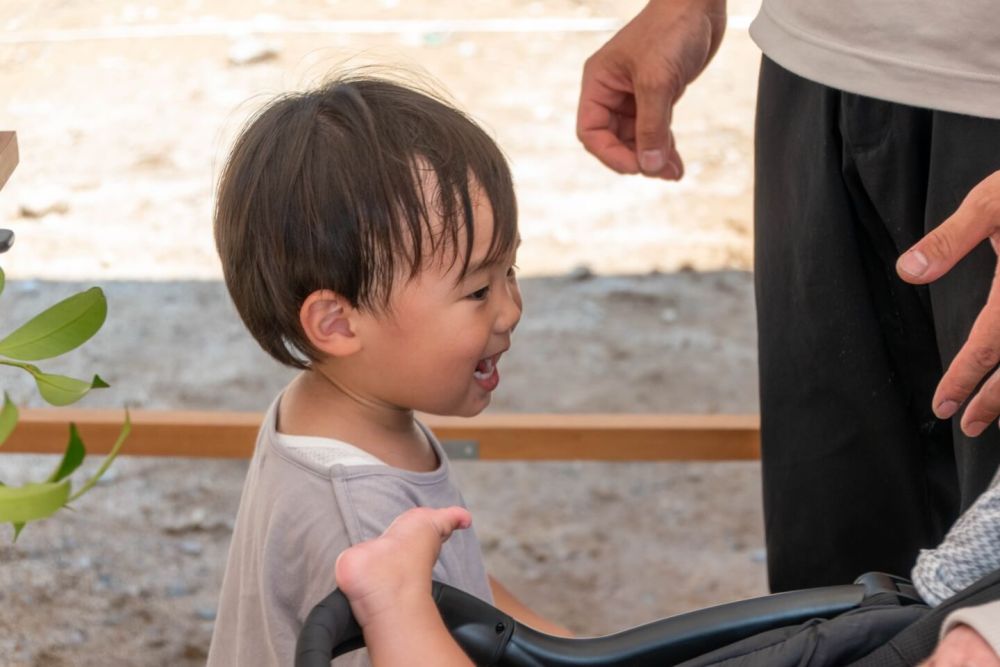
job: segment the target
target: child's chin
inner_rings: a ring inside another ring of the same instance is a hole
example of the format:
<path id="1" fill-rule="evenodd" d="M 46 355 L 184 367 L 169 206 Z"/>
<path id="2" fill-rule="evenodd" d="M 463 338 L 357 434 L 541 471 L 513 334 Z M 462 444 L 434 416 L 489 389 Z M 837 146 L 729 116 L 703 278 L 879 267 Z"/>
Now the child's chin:
<path id="1" fill-rule="evenodd" d="M 463 417 L 473 417 L 481 413 L 491 403 L 491 397 L 488 393 L 484 398 L 471 404 L 463 406 L 453 413 L 454 416 Z"/>

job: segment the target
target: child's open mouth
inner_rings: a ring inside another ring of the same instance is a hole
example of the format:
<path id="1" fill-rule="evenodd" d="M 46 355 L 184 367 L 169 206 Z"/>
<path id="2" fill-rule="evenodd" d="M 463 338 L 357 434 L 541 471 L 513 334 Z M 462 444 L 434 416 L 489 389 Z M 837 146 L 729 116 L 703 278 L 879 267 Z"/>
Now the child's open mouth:
<path id="1" fill-rule="evenodd" d="M 501 353 L 498 353 L 494 355 L 483 359 L 479 361 L 473 374 L 474 378 L 478 384 L 488 391 L 495 389 L 499 382 L 499 374 L 496 365 Z"/>

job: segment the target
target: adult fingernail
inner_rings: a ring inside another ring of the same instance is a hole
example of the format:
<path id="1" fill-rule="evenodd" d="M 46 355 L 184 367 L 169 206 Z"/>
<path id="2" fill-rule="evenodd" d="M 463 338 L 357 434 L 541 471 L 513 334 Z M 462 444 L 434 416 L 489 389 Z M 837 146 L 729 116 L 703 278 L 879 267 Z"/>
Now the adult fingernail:
<path id="1" fill-rule="evenodd" d="M 640 166 L 643 172 L 647 174 L 656 174 L 662 170 L 666 163 L 664 152 L 661 150 L 646 150 L 641 153 L 640 158 Z"/>
<path id="2" fill-rule="evenodd" d="M 936 416 L 940 419 L 947 419 L 954 415 L 958 408 L 958 404 L 954 401 L 950 400 L 945 400 L 940 403 L 935 410 Z"/>
<path id="3" fill-rule="evenodd" d="M 919 277 L 925 273 L 929 265 L 927 258 L 923 253 L 917 250 L 913 250 L 906 253 L 900 258 L 899 263 L 900 268 L 906 273 L 914 277 Z"/>
<path id="4" fill-rule="evenodd" d="M 985 430 L 988 425 L 986 422 L 977 421 L 969 423 L 965 429 L 966 433 L 971 436 L 978 436 Z"/>

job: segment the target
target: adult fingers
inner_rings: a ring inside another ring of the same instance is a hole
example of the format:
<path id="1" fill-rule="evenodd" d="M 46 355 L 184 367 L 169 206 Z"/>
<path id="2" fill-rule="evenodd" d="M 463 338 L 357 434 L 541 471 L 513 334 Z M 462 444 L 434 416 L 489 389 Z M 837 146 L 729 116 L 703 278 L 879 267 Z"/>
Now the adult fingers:
<path id="1" fill-rule="evenodd" d="M 897 271 L 902 279 L 915 284 L 924 284 L 934 281 L 953 267 L 956 263 L 981 242 L 1000 229 L 1000 172 L 995 172 L 972 189 L 954 213 L 901 256 L 897 262 Z"/>
<path id="2" fill-rule="evenodd" d="M 585 149 L 614 171 L 625 174 L 639 173 L 639 164 L 635 152 L 623 143 L 618 131 L 621 115 L 631 104 L 630 96 L 618 85 L 612 86 L 608 81 L 614 76 L 606 71 L 608 67 L 598 52 L 585 66 L 577 117 L 577 135 Z"/>
<path id="3" fill-rule="evenodd" d="M 676 143 L 672 130 L 670 136 L 670 143 L 671 147 L 667 162 L 669 167 L 671 167 L 671 173 L 674 174 L 674 178 L 679 179 L 684 175 L 684 166 L 683 161 L 677 149 Z M 668 177 L 663 174 L 664 179 Z"/>
<path id="4" fill-rule="evenodd" d="M 974 322 L 968 338 L 954 358 L 938 385 L 932 403 L 932 408 L 938 418 L 947 419 L 954 415 L 962 403 L 975 392 L 982 379 L 992 372 L 1000 360 L 1000 281 L 995 275 L 988 302 Z M 1000 416 L 1000 377 L 994 376 L 987 381 L 967 407 L 962 420 L 962 430 L 970 436 L 979 435 L 991 421 Z"/>
<path id="5" fill-rule="evenodd" d="M 970 437 L 975 437 L 981 434 L 990 424 L 1000 416 L 1000 374 L 994 373 L 984 384 L 969 403 L 962 418 L 961 427 L 963 432 Z"/>

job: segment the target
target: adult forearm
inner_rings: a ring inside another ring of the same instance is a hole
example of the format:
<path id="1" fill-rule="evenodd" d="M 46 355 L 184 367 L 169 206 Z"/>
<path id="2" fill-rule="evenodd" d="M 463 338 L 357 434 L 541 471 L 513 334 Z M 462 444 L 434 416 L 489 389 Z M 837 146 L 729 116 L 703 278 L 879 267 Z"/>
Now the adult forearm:
<path id="1" fill-rule="evenodd" d="M 724 36 L 727 25 L 727 0 L 649 0 L 647 7 L 653 11 L 675 15 L 698 15 L 703 20 L 710 36 L 710 44 L 705 63 L 709 62 L 718 50 Z"/>

